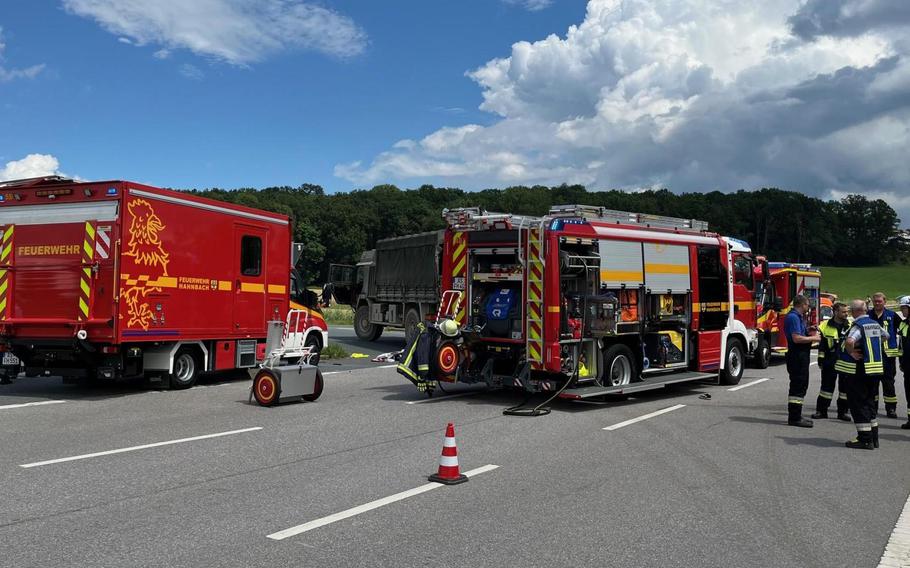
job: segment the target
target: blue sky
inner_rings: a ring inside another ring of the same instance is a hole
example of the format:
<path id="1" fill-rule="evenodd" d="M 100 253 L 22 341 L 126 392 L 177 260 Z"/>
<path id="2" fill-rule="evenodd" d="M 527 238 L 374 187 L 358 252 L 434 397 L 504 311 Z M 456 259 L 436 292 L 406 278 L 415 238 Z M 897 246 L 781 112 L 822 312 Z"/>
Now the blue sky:
<path id="1" fill-rule="evenodd" d="M 59 172 L 87 179 L 124 178 L 170 187 L 233 187 L 317 183 L 334 192 L 386 183 L 412 188 L 425 183 L 475 189 L 523 184 L 584 183 L 589 189 L 666 187 L 677 192 L 779 187 L 833 200 L 854 192 L 888 201 L 910 228 L 910 1 L 898 0 L 359 0 L 4 0 L 0 10 L 0 179 Z"/>
<path id="2" fill-rule="evenodd" d="M 328 2 L 324 5 L 353 20 L 366 36 L 362 52 L 348 56 L 292 47 L 250 62 L 236 63 L 175 47 L 164 60 L 154 56 L 163 46 L 157 41 L 141 47 L 117 40 L 124 36 L 104 30 L 95 20 L 66 11 L 58 1 L 9 0 L 0 4 L 4 63 L 9 69 L 45 65 L 37 77 L 0 83 L 0 164 L 34 153 L 55 155 L 63 172 L 89 179 L 125 178 L 178 187 L 227 187 L 317 183 L 331 190 L 345 190 L 359 185 L 333 175 L 335 164 L 371 158 L 401 138 L 421 136 L 453 122 L 489 123 L 493 117 L 478 110 L 480 91 L 464 73 L 505 52 L 513 41 L 541 37 L 583 19 L 585 4 L 582 0 L 567 0 L 538 11 L 496 0 L 367 2 L 363 1 Z"/>

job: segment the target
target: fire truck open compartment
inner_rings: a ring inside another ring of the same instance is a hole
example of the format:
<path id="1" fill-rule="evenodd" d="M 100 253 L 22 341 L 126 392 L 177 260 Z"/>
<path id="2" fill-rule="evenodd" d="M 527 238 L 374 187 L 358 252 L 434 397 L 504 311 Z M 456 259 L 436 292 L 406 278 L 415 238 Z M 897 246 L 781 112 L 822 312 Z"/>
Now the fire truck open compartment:
<path id="1" fill-rule="evenodd" d="M 483 382 L 490 386 L 517 386 L 531 392 L 554 391 L 566 398 L 583 398 L 655 388 L 671 383 L 714 378 L 733 385 L 741 376 L 744 340 L 733 322 L 730 283 L 732 263 L 728 244 L 699 221 L 626 213 L 585 206 L 559 206 L 543 217 L 489 213 L 473 208 L 445 211 L 448 228 L 443 256 L 443 291 L 462 291 L 468 300 L 468 315 L 452 314 L 465 336 L 459 371 L 444 381 Z M 463 241 L 469 242 L 468 263 L 462 263 Z"/>

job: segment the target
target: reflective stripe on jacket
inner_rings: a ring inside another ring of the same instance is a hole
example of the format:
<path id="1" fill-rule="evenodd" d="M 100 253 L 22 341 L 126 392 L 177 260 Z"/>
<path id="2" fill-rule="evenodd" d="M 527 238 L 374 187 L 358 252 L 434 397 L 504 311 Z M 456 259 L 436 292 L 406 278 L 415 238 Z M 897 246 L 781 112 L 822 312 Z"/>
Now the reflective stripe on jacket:
<path id="1" fill-rule="evenodd" d="M 856 361 L 846 349 L 846 335 L 837 361 L 834 368 L 839 372 L 852 375 L 863 373 L 867 375 L 879 375 L 884 373 L 882 331 L 882 326 L 868 315 L 856 319 L 853 326 L 858 328 L 861 336 L 859 342 L 854 346 L 862 352 L 862 358 Z"/>

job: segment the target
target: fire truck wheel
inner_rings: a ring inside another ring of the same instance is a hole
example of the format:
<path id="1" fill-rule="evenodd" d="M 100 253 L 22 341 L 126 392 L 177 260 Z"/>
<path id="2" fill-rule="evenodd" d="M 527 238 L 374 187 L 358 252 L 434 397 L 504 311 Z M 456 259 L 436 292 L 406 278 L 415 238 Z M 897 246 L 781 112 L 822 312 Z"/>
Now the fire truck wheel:
<path id="1" fill-rule="evenodd" d="M 313 394 L 301 396 L 303 400 L 311 402 L 317 400 L 322 393 L 323 389 L 323 379 L 321 371 L 317 369 L 314 390 Z"/>
<path id="2" fill-rule="evenodd" d="M 383 330 L 382 326 L 377 325 L 370 323 L 369 310 L 368 305 L 364 304 L 357 308 L 354 318 L 354 327 L 356 336 L 362 340 L 371 341 L 375 341 L 381 335 Z"/>
<path id="3" fill-rule="evenodd" d="M 765 337 L 760 337 L 757 345 L 753 362 L 754 367 L 758 369 L 766 369 L 770 364 L 772 352 L 768 341 Z"/>
<path id="4" fill-rule="evenodd" d="M 604 386 L 616 386 L 629 385 L 637 376 L 633 352 L 626 346 L 621 344 L 616 344 L 609 347 L 603 354 L 603 371 L 601 375 L 601 384 Z"/>
<path id="5" fill-rule="evenodd" d="M 417 327 L 421 320 L 420 319 L 419 310 L 412 308 L 407 311 L 404 319 L 405 339 L 406 345 L 409 345 L 413 339 L 417 334 Z"/>
<path id="6" fill-rule="evenodd" d="M 306 340 L 304 346 L 312 348 L 312 354 L 308 362 L 311 365 L 318 365 L 320 360 L 320 356 L 322 348 L 321 341 L 315 333 L 312 333 Z"/>
<path id="7" fill-rule="evenodd" d="M 253 383 L 253 394 L 258 404 L 262 406 L 272 406 L 278 402 L 280 391 L 278 382 L 274 375 L 266 370 L 262 370 L 256 376 Z"/>
<path id="8" fill-rule="evenodd" d="M 174 389 L 184 389 L 192 387 L 196 382 L 199 374 L 200 366 L 199 357 L 194 349 L 186 347 L 182 347 L 177 352 L 174 359 L 173 368 L 173 372 L 170 376 L 170 386 Z"/>
<path id="9" fill-rule="evenodd" d="M 739 383 L 743 375 L 745 364 L 744 350 L 740 341 L 736 339 L 730 339 L 727 343 L 725 366 L 720 375 L 720 382 L 724 385 L 735 385 Z"/>

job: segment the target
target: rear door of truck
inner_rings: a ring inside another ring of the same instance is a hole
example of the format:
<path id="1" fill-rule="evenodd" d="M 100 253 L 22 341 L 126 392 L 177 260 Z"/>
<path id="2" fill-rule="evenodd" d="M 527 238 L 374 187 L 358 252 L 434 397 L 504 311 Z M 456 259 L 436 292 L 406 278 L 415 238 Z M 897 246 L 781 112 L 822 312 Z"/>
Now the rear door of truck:
<path id="1" fill-rule="evenodd" d="M 119 204 L 115 199 L 79 202 L 56 202 L 48 198 L 49 191 L 65 191 L 65 189 L 48 190 L 43 193 L 22 191 L 21 205 L 5 202 L 0 209 L 0 227 L 3 243 L 0 251 L 0 324 L 4 324 L 5 333 L 18 337 L 35 338 L 72 338 L 78 329 L 86 329 L 90 340 L 110 339 L 113 334 L 113 301 L 117 288 L 114 268 L 116 223 Z"/>

